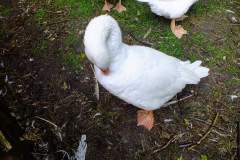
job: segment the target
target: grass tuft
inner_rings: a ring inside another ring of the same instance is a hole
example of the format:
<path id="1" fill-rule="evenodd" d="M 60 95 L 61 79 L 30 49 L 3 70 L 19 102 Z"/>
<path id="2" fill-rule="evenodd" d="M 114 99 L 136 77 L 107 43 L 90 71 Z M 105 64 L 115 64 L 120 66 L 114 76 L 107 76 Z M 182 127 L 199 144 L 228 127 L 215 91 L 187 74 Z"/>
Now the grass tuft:
<path id="1" fill-rule="evenodd" d="M 199 1 L 195 4 L 193 6 L 191 10 L 191 14 L 198 16 L 215 13 L 217 13 L 223 10 L 224 6 L 226 6 L 226 3 L 222 1 L 216 0 L 202 0 L 200 1 Z"/>
<path id="2" fill-rule="evenodd" d="M 43 9 L 41 8 L 37 10 L 35 14 L 35 17 L 38 23 L 41 24 L 43 23 L 44 19 L 46 16 L 46 11 Z"/>
<path id="3" fill-rule="evenodd" d="M 65 64 L 66 63 L 71 68 L 77 72 L 80 72 L 78 71 L 82 70 L 82 64 L 81 66 L 82 61 L 85 57 L 85 56 L 82 52 L 81 54 L 77 54 L 73 51 L 69 51 L 68 53 L 63 56 Z"/>
<path id="4" fill-rule="evenodd" d="M 49 41 L 45 40 L 40 40 L 36 45 L 35 49 L 34 47 L 33 50 L 33 54 L 36 55 L 40 56 L 44 55 L 44 54 L 48 48 Z"/>
<path id="5" fill-rule="evenodd" d="M 158 49 L 163 52 L 170 55 L 178 58 L 183 58 L 181 57 L 185 54 L 184 53 L 181 41 L 174 36 L 170 30 L 169 28 L 168 30 L 162 33 L 163 37 L 161 42 L 159 42 Z"/>
<path id="6" fill-rule="evenodd" d="M 64 43 L 65 47 L 69 47 L 76 43 L 78 40 L 78 38 L 76 34 L 72 32 L 69 34 L 68 35 L 64 41 Z"/>
<path id="7" fill-rule="evenodd" d="M 11 12 L 11 8 L 8 8 L 10 7 L 0 5 L 0 15 L 4 17 L 6 17 L 10 16 Z"/>

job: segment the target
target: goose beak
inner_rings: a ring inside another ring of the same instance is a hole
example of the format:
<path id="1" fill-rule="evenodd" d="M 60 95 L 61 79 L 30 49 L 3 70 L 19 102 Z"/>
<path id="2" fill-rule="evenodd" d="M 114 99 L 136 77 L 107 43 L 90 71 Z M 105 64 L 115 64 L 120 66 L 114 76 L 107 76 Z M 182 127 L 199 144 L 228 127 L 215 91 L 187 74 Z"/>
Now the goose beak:
<path id="1" fill-rule="evenodd" d="M 101 69 L 101 70 L 104 75 L 108 75 L 110 72 L 109 68 L 105 68 L 107 69 Z"/>

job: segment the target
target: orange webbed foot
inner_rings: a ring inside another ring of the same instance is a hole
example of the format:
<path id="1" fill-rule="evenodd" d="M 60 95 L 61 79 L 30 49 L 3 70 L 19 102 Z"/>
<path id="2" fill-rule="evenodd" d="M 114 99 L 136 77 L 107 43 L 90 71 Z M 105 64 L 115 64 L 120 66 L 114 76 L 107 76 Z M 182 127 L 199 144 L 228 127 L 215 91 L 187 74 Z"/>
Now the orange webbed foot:
<path id="1" fill-rule="evenodd" d="M 181 39 L 184 34 L 187 34 L 187 31 L 185 30 L 184 29 L 181 25 L 176 26 L 175 21 L 176 20 L 172 20 L 171 25 L 171 29 L 173 33 L 177 38 Z"/>
<path id="2" fill-rule="evenodd" d="M 110 12 L 112 7 L 113 7 L 113 5 L 105 0 L 105 3 L 102 9 L 103 11 L 107 11 Z"/>
<path id="3" fill-rule="evenodd" d="M 139 110 L 137 113 L 137 126 L 142 126 L 149 130 L 151 130 L 154 124 L 154 120 L 153 111 L 151 111 Z"/>
<path id="4" fill-rule="evenodd" d="M 126 11 L 126 9 L 121 3 L 121 1 L 119 1 L 115 7 L 114 9 L 118 11 L 120 13 L 124 11 Z"/>

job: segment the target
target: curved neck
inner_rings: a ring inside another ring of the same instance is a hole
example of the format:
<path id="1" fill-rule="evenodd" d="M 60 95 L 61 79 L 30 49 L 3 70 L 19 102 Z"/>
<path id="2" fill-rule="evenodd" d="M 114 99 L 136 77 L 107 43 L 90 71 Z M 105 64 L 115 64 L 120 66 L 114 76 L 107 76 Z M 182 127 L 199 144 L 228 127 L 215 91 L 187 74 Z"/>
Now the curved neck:
<path id="1" fill-rule="evenodd" d="M 116 51 L 121 47 L 122 43 L 122 38 L 121 31 L 118 25 L 116 24 L 112 24 L 110 28 L 109 29 L 108 33 L 106 33 L 105 37 L 102 38 L 105 39 L 106 46 L 108 49 L 109 53 L 111 57 L 115 56 L 118 52 Z M 104 30 L 103 31 L 104 33 Z"/>
<path id="2" fill-rule="evenodd" d="M 122 42 L 122 38 L 121 31 L 117 23 L 112 17 L 108 16 L 101 16 L 92 20 L 89 24 L 86 30 L 84 39 L 85 49 L 86 54 L 89 59 L 93 63 L 101 69 L 108 68 L 113 58 L 118 54 L 121 47 L 123 43 Z"/>

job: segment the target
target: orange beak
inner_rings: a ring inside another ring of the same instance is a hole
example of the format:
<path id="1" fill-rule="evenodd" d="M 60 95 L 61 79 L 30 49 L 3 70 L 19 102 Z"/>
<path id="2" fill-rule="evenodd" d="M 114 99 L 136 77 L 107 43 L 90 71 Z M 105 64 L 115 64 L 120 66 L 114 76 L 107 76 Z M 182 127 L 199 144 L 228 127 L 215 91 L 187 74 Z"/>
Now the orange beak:
<path id="1" fill-rule="evenodd" d="M 101 69 L 101 70 L 104 75 L 108 75 L 110 72 L 111 71 L 107 68 L 108 69 Z"/>

